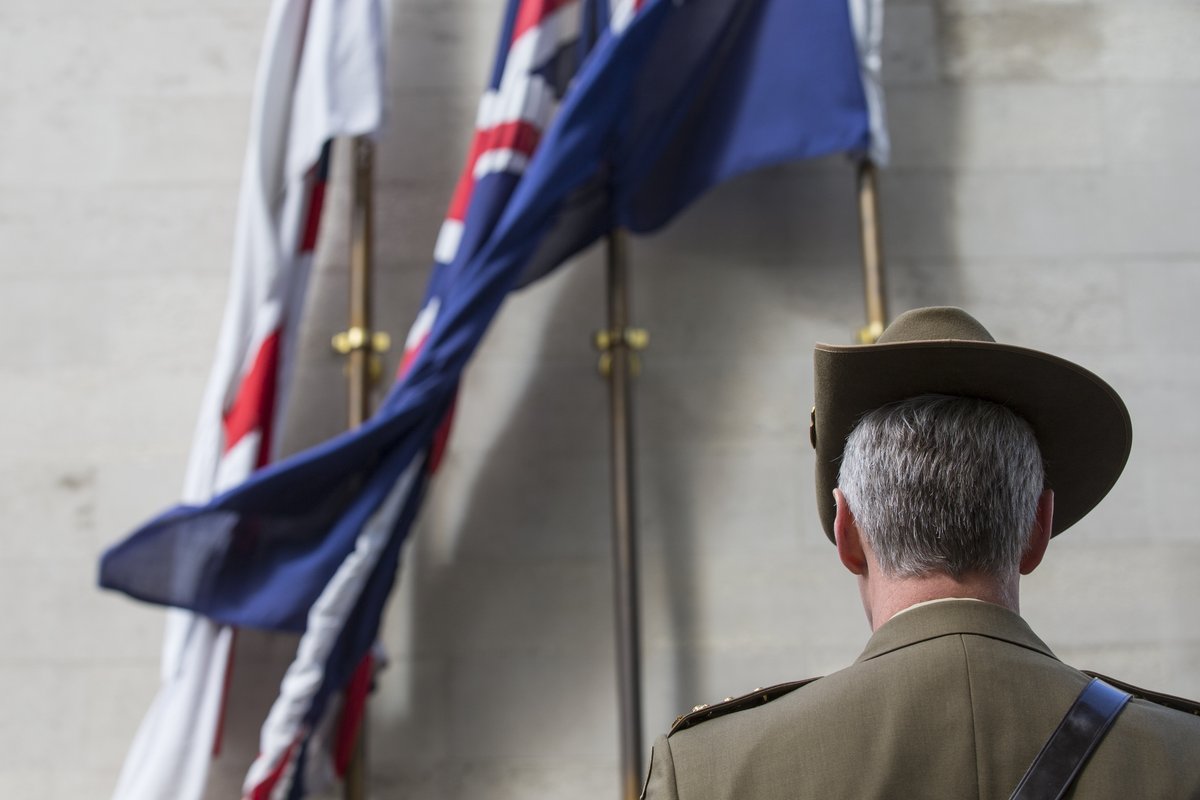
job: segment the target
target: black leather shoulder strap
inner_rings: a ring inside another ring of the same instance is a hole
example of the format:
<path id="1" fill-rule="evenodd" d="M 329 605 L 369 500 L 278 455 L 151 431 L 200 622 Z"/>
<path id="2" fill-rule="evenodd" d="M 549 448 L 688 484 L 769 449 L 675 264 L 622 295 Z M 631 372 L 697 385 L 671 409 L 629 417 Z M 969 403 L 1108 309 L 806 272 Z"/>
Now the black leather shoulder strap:
<path id="1" fill-rule="evenodd" d="M 1108 684 L 1124 691 L 1136 698 L 1148 701 L 1184 713 L 1200 716 L 1200 703 L 1184 698 L 1142 688 L 1090 670 L 1083 670 L 1084 674 L 1094 678 L 1098 678 Z"/>
<path id="2" fill-rule="evenodd" d="M 1032 763 L 1012 794 L 1010 800 L 1057 800 L 1065 794 L 1087 760 L 1131 697 L 1129 693 L 1120 690 L 1097 678 L 1093 678 L 1080 694 Z"/>

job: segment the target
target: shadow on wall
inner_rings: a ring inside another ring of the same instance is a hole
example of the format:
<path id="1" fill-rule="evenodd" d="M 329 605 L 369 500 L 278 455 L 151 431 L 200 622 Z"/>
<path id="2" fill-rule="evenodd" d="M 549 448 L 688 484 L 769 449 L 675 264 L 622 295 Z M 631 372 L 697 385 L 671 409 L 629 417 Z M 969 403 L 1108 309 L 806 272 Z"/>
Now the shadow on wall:
<path id="1" fill-rule="evenodd" d="M 635 240 L 631 252 L 633 320 L 653 337 L 634 393 L 642 576 L 645 750 L 677 713 L 720 696 L 838 666 L 854 655 L 856 646 L 818 626 L 811 642 L 792 620 L 828 600 L 813 594 L 835 567 L 816 520 L 807 430 L 813 341 L 849 342 L 864 318 L 853 164 L 833 158 L 762 171 L 713 190 L 658 236 Z M 590 333 L 604 325 L 603 247 L 599 245 L 552 277 L 511 299 L 466 375 L 450 448 L 413 535 L 383 631 L 392 660 L 372 699 L 370 770 L 377 791 L 429 791 L 438 797 L 521 795 L 559 779 L 572 793 L 614 791 L 617 728 L 611 573 L 607 388 L 596 372 Z M 381 144 L 377 268 L 400 273 L 381 280 L 376 304 L 398 347 L 419 299 L 439 219 L 463 153 L 483 68 L 432 87 L 410 61 L 433 46 L 439 63 L 477 45 L 454 31 L 482 25 L 471 10 L 447 5 L 436 12 L 437 37 L 397 26 L 393 126 Z M 892 307 L 961 301 L 949 231 L 954 221 L 948 171 L 930 176 L 917 142 L 931 122 L 902 112 L 908 96 L 933 95 L 950 108 L 954 90 L 937 77 L 937 25 L 929 5 L 897 6 L 889 44 L 895 167 L 882 175 L 882 217 Z M 252 634 L 241 639 L 224 760 L 219 762 L 209 796 L 234 796 L 247 766 L 228 759 L 257 751 L 257 730 L 293 651 L 292 638 Z M 324 360 L 299 383 L 292 418 L 294 441 L 342 427 L 344 396 L 337 361 Z M 334 266 L 315 275 L 309 354 L 316 357 L 344 313 L 344 261 L 330 253 Z M 345 242 L 348 213 L 344 184 L 327 220 L 330 241 Z M 956 119 L 938 120 L 938 143 L 956 148 Z M 431 118 L 454 135 L 427 136 Z"/>
<path id="2" fill-rule="evenodd" d="M 635 398 L 642 567 L 645 748 L 676 714 L 698 702 L 844 663 L 856 650 L 820 629 L 809 643 L 791 621 L 826 598 L 780 596 L 780 584 L 822 585 L 834 562 L 816 524 L 807 433 L 812 341 L 848 341 L 863 319 L 853 167 L 840 158 L 747 176 L 713 192 L 661 236 L 635 241 L 632 256 L 634 322 L 651 329 L 652 340 Z M 612 791 L 617 732 L 611 577 L 607 395 L 587 342 L 605 318 L 602 245 L 542 284 L 511 299 L 465 379 L 451 447 L 426 505 L 386 627 L 406 688 L 373 719 L 372 738 L 389 756 L 371 767 L 382 787 L 434 790 L 448 796 L 481 796 L 480 787 L 498 781 L 514 790 L 539 784 L 546 759 L 572 775 L 571 787 Z M 860 644 L 858 607 L 850 603 L 851 637 Z"/>

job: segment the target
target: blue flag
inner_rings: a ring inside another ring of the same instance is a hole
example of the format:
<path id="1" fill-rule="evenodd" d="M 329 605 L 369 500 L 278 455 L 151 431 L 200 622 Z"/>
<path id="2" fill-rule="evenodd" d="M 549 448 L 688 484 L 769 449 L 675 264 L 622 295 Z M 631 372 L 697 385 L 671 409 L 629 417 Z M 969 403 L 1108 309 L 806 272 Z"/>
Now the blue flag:
<path id="1" fill-rule="evenodd" d="M 150 602 L 186 608 L 231 625 L 305 633 L 298 657 L 314 664 L 320 679 L 304 697 L 292 700 L 291 725 L 280 728 L 278 754 L 268 754 L 257 778 L 277 772 L 286 759 L 303 759 L 307 734 L 374 641 L 405 537 L 419 507 L 463 370 L 508 292 L 537 278 L 617 226 L 642 234 L 657 230 L 706 189 L 740 173 L 773 163 L 840 152 L 865 157 L 886 148 L 869 68 L 873 35 L 864 36 L 863 12 L 844 0 L 619 0 L 513 0 L 507 10 L 496 63 L 478 115 L 476 137 L 434 251 L 436 262 L 420 315 L 408 337 L 401 375 L 372 419 L 360 428 L 265 469 L 204 506 L 179 506 L 152 520 L 102 555 L 100 584 Z"/>

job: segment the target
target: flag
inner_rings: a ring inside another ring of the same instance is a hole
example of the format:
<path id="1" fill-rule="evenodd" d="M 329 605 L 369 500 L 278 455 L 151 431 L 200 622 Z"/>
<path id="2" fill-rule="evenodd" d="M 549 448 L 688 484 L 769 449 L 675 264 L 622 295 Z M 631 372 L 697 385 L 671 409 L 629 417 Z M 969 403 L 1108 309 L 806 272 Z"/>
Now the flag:
<path id="1" fill-rule="evenodd" d="M 378 129 L 382 112 L 382 70 L 381 9 L 377 0 L 276 0 L 271 7 L 255 87 L 249 137 L 240 191 L 230 287 L 216 355 L 201 406 L 183 490 L 184 502 L 202 504 L 276 458 L 296 337 L 318 227 L 329 160 L 328 142 L 333 136 L 365 134 Z M 233 628 L 191 611 L 171 610 L 164 639 L 160 688 L 132 743 L 113 795 L 120 800 L 192 799 L 203 795 L 210 762 L 219 748 L 222 707 L 233 651 Z"/>
<path id="2" fill-rule="evenodd" d="M 180 505 L 144 525 L 101 557 L 100 584 L 147 601 L 186 608 L 225 624 L 302 632 L 301 644 L 264 732 L 262 756 L 246 782 L 253 796 L 302 796 L 310 741 L 333 697 L 355 673 L 373 644 L 404 541 L 437 460 L 462 371 L 508 292 L 539 277 L 616 226 L 643 233 L 658 229 L 707 188 L 740 173 L 780 161 L 841 152 L 882 160 L 887 156 L 877 69 L 881 3 L 840 0 L 616 0 L 512 0 L 505 14 L 495 66 L 477 114 L 475 138 L 435 246 L 435 263 L 422 308 L 407 340 L 399 377 L 374 416 L 361 427 L 260 472 L 204 505 Z"/>

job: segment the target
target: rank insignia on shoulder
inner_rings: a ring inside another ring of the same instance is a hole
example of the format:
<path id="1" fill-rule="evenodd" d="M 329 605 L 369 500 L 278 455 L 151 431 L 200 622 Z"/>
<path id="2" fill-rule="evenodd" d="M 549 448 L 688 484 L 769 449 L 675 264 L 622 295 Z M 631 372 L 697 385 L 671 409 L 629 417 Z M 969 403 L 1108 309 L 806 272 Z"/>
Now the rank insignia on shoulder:
<path id="1" fill-rule="evenodd" d="M 764 705 L 820 678 L 816 677 L 803 680 L 778 684 L 770 687 L 756 689 L 752 692 L 738 697 L 728 697 L 718 703 L 696 705 L 690 712 L 676 718 L 668 733 L 668 737 L 706 721 L 719 717 Z"/>
<path id="2" fill-rule="evenodd" d="M 1187 699 L 1145 689 L 1124 682 L 1089 670 L 1081 670 L 1087 675 L 1094 678 L 1098 678 L 1130 694 L 1136 698 L 1148 701 L 1178 711 L 1200 716 L 1200 703 Z"/>

